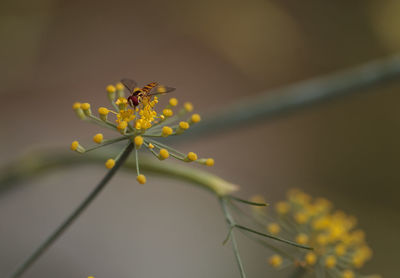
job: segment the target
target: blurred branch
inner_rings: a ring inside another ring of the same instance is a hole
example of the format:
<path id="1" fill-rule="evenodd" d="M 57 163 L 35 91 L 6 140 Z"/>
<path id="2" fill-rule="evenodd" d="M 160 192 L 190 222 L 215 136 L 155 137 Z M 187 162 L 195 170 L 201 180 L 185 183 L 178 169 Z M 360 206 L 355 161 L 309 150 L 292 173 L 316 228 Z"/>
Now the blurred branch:
<path id="1" fill-rule="evenodd" d="M 43 149 L 24 155 L 17 160 L 1 167 L 0 168 L 0 194 L 15 187 L 15 184 L 39 175 L 47 173 L 59 168 L 72 167 L 76 167 L 83 164 L 100 164 L 104 166 L 104 162 L 109 158 L 109 153 L 99 151 L 95 153 L 85 153 L 85 155 L 81 155 L 71 151 L 65 151 L 58 149 Z M 224 180 L 208 172 L 180 164 L 159 162 L 152 157 L 148 157 L 143 155 L 140 159 L 140 166 L 143 171 L 150 174 L 154 174 L 186 181 L 204 188 L 219 196 L 228 195 L 238 190 L 239 187 Z M 130 158 L 126 162 L 121 169 L 132 171 L 136 171 L 136 164 L 134 159 Z"/>
<path id="2" fill-rule="evenodd" d="M 298 83 L 290 86 L 269 91 L 250 98 L 244 98 L 212 115 L 206 118 L 189 132 L 184 136 L 197 136 L 207 132 L 220 132 L 243 125 L 249 125 L 257 122 L 266 120 L 303 108 L 360 92 L 366 93 L 366 89 L 400 77 L 400 55 L 396 55 L 388 58 L 376 60 L 348 70 Z"/>

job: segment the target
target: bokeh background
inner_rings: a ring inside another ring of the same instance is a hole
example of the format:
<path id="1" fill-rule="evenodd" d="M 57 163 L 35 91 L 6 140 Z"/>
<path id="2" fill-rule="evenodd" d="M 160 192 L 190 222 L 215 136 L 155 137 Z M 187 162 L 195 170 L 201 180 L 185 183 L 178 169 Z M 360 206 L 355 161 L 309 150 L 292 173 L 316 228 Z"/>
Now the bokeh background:
<path id="1" fill-rule="evenodd" d="M 134 78 L 141 83 L 156 81 L 179 88 L 174 95 L 181 101 L 192 101 L 200 113 L 206 115 L 230 104 L 254 97 L 261 92 L 339 70 L 400 51 L 400 1 L 269 1 L 265 0 L 239 1 L 80 1 L 22 0 L 0 2 L 0 100 L 1 126 L 0 163 L 5 163 L 33 149 L 50 146 L 68 147 L 74 139 L 89 143 L 98 128 L 77 120 L 71 108 L 73 101 L 89 101 L 96 107 L 106 102 L 105 86 L 124 77 Z M 368 92 L 299 111 L 265 123 L 240 127 L 225 133 L 207 134 L 179 142 L 179 148 L 184 151 L 194 150 L 204 157 L 213 156 L 217 163 L 210 171 L 241 186 L 240 196 L 247 198 L 256 193 L 262 194 L 271 202 L 282 199 L 288 188 L 298 187 L 315 196 L 326 196 L 339 208 L 357 216 L 375 255 L 363 270 L 364 273 L 380 273 L 385 277 L 397 277 L 400 227 L 399 216 L 400 109 L 400 81 L 372 88 Z M 32 277 L 141 277 L 239 277 L 231 248 L 220 245 L 227 231 L 216 198 L 198 188 L 164 178 L 149 178 L 147 186 L 138 186 L 132 175 L 119 174 L 89 209 L 24 277 Z M 5 277 L 45 238 L 94 186 L 106 171 L 102 167 L 88 166 L 59 171 L 26 183 L 0 196 L 0 276 Z M 265 263 L 269 252 L 240 236 L 239 241 L 248 277 L 280 277 Z"/>

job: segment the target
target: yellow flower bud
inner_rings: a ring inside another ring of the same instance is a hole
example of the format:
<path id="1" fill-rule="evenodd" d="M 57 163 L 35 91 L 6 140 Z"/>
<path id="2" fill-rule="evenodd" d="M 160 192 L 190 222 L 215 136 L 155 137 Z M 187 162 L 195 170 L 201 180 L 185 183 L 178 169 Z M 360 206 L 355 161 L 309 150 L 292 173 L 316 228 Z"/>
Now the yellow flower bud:
<path id="1" fill-rule="evenodd" d="M 86 116 L 90 116 L 91 114 L 90 104 L 88 103 L 82 103 L 81 105 L 81 109 L 82 109 Z"/>
<path id="2" fill-rule="evenodd" d="M 339 244 L 335 247 L 335 251 L 336 255 L 341 256 L 343 256 L 346 252 L 347 251 L 346 248 L 345 244 Z"/>
<path id="3" fill-rule="evenodd" d="M 354 272 L 350 270 L 344 270 L 342 274 L 341 278 L 354 278 L 355 276 Z"/>
<path id="4" fill-rule="evenodd" d="M 276 207 L 276 211 L 280 214 L 284 214 L 288 213 L 289 209 L 290 211 L 290 205 L 286 202 L 282 201 L 277 203 L 275 209 Z"/>
<path id="5" fill-rule="evenodd" d="M 151 149 L 155 148 L 153 147 L 155 146 L 151 143 L 149 143 L 148 147 Z"/>
<path id="6" fill-rule="evenodd" d="M 126 106 L 127 108 L 127 103 L 128 103 L 126 98 L 122 97 L 119 97 L 115 103 L 116 103 L 116 106 L 117 104 L 120 110 L 125 110 Z"/>
<path id="7" fill-rule="evenodd" d="M 115 163 L 115 160 L 113 159 L 108 159 L 105 164 L 106 168 L 110 169 L 114 167 Z"/>
<path id="8" fill-rule="evenodd" d="M 119 83 L 116 84 L 116 90 L 121 91 L 125 90 L 124 89 L 124 85 L 123 84 L 119 82 Z"/>
<path id="9" fill-rule="evenodd" d="M 306 234 L 302 233 L 301 233 L 297 235 L 296 238 L 296 242 L 303 245 L 307 244 L 308 240 L 308 236 Z"/>
<path id="10" fill-rule="evenodd" d="M 180 128 L 184 130 L 188 129 L 189 127 L 189 123 L 184 121 L 181 121 L 179 124 L 179 128 Z"/>
<path id="11" fill-rule="evenodd" d="M 96 134 L 93 138 L 93 140 L 94 142 L 99 144 L 102 143 L 103 139 L 103 134 L 100 133 Z"/>
<path id="12" fill-rule="evenodd" d="M 169 156 L 169 152 L 165 149 L 160 149 L 159 156 L 157 157 L 161 160 L 167 159 Z"/>
<path id="13" fill-rule="evenodd" d="M 76 151 L 78 149 L 79 143 L 78 141 L 73 141 L 71 145 L 71 150 Z"/>
<path id="14" fill-rule="evenodd" d="M 80 145 L 78 141 L 73 141 L 71 144 L 70 149 L 77 152 L 82 153 L 86 152 L 85 151 L 85 149 Z"/>
<path id="15" fill-rule="evenodd" d="M 116 88 L 112 85 L 109 85 L 106 87 L 106 91 L 111 94 L 111 93 L 115 93 L 116 92 Z"/>
<path id="16" fill-rule="evenodd" d="M 73 108 L 74 110 L 82 108 L 81 107 L 81 103 L 80 102 L 76 102 L 73 104 Z"/>
<path id="17" fill-rule="evenodd" d="M 193 123 L 197 123 L 201 121 L 201 118 L 199 114 L 193 114 L 191 117 L 191 122 Z"/>
<path id="18" fill-rule="evenodd" d="M 270 223 L 269 225 L 268 223 L 267 229 L 269 233 L 273 235 L 277 235 L 280 231 L 280 227 L 279 224 L 275 223 Z"/>
<path id="19" fill-rule="evenodd" d="M 109 111 L 110 113 L 109 109 L 108 109 L 104 107 L 100 107 L 98 110 L 98 113 L 101 115 L 108 115 Z"/>
<path id="20" fill-rule="evenodd" d="M 294 215 L 294 217 L 295 219 L 298 224 L 305 224 L 308 220 L 309 217 L 308 216 L 305 212 L 299 212 Z"/>
<path id="21" fill-rule="evenodd" d="M 330 255 L 331 256 L 327 256 L 325 260 L 325 265 L 326 267 L 331 269 L 335 267 L 336 263 L 336 258 L 334 256 Z"/>
<path id="22" fill-rule="evenodd" d="M 117 128 L 120 130 L 125 130 L 127 127 L 128 123 L 126 121 L 122 121 L 118 124 Z"/>
<path id="23" fill-rule="evenodd" d="M 109 109 L 108 109 L 104 107 L 100 107 L 98 110 L 99 115 L 101 119 L 101 120 L 106 121 L 107 121 L 107 118 L 109 111 L 110 113 Z"/>
<path id="24" fill-rule="evenodd" d="M 308 252 L 305 257 L 305 262 L 309 265 L 311 266 L 315 264 L 317 259 L 317 258 L 316 254 L 312 252 Z"/>
<path id="25" fill-rule="evenodd" d="M 269 258 L 269 264 L 276 268 L 280 266 L 281 265 L 283 260 L 281 256 L 277 255 L 274 255 Z"/>
<path id="26" fill-rule="evenodd" d="M 73 105 L 73 108 L 77 116 L 81 119 L 85 119 L 86 117 L 85 113 L 84 112 L 81 107 L 83 105 L 79 102 L 75 102 Z"/>
<path id="27" fill-rule="evenodd" d="M 173 115 L 173 111 L 172 110 L 167 108 L 168 109 L 164 109 L 163 111 L 163 115 L 166 117 L 171 117 Z"/>
<path id="28" fill-rule="evenodd" d="M 143 175 L 141 174 L 137 176 L 137 181 L 141 184 L 145 184 L 146 182 L 146 177 Z"/>
<path id="29" fill-rule="evenodd" d="M 214 164 L 214 159 L 210 158 L 206 159 L 206 163 L 205 161 L 206 166 L 213 166 Z"/>
<path id="30" fill-rule="evenodd" d="M 143 137 L 141 136 L 137 136 L 134 138 L 134 142 L 137 149 L 138 149 L 142 146 L 143 142 Z"/>
<path id="31" fill-rule="evenodd" d="M 178 100 L 176 98 L 172 98 L 169 100 L 169 104 L 174 107 L 175 106 L 179 105 L 178 104 Z"/>
<path id="32" fill-rule="evenodd" d="M 192 103 L 188 102 L 187 101 L 184 105 L 184 109 L 188 112 L 191 112 L 193 110 L 193 106 Z"/>
<path id="33" fill-rule="evenodd" d="M 165 137 L 166 137 L 172 134 L 173 132 L 172 128 L 168 126 L 164 126 L 162 129 L 162 136 Z"/>
<path id="34" fill-rule="evenodd" d="M 193 152 L 189 152 L 186 157 L 185 160 L 186 162 L 190 162 L 194 161 L 198 159 L 197 154 Z"/>

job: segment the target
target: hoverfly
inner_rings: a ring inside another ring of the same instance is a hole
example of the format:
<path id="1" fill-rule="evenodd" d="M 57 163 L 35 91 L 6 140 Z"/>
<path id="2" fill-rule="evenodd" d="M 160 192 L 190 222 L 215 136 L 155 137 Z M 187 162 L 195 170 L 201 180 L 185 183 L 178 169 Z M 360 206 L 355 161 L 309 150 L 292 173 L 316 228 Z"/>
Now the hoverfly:
<path id="1" fill-rule="evenodd" d="M 139 105 L 140 101 L 140 99 L 146 98 L 150 99 L 153 96 L 166 93 L 169 93 L 175 90 L 175 88 L 164 86 L 159 86 L 157 82 L 153 82 L 148 84 L 142 88 L 138 88 L 137 86 L 137 82 L 131 79 L 130 79 L 125 78 L 121 80 L 121 82 L 130 93 L 131 94 L 127 99 L 130 106 L 134 108 Z"/>

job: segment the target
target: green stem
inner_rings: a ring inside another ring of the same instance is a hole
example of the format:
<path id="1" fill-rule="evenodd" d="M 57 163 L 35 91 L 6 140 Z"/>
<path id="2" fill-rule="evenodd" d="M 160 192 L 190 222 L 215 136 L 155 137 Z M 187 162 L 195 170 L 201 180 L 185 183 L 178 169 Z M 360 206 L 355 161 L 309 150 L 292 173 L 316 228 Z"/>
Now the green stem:
<path id="1" fill-rule="evenodd" d="M 63 233 L 84 211 L 91 203 L 107 184 L 121 166 L 126 160 L 133 149 L 133 145 L 131 142 L 125 149 L 121 155 L 117 160 L 113 168 L 107 172 L 107 173 L 104 177 L 94 189 L 86 198 L 72 213 L 42 244 L 32 253 L 32 255 L 25 260 L 9 278 L 15 278 L 19 277 L 38 259 Z"/>
<path id="2" fill-rule="evenodd" d="M 231 216 L 227 207 L 226 200 L 225 198 L 220 198 L 220 203 L 225 217 L 229 227 L 229 233 L 227 239 L 225 239 L 225 242 L 230 238 L 232 242 L 232 245 L 235 256 L 241 276 L 242 278 L 246 278 L 246 276 L 241 258 L 239 252 L 238 247 L 234 233 L 233 229 L 236 225 L 236 224 L 232 216 Z"/>
<path id="3" fill-rule="evenodd" d="M 260 236 L 266 237 L 288 244 L 296 247 L 305 249 L 309 250 L 313 250 L 313 248 L 311 247 L 299 244 L 285 239 L 271 235 L 262 233 L 244 226 L 236 224 L 235 227 L 240 229 L 246 231 L 256 234 Z"/>
<path id="4" fill-rule="evenodd" d="M 7 190 L 13 189 L 17 183 L 27 180 L 33 177 L 50 171 L 59 168 L 71 166 L 76 167 L 82 164 L 99 164 L 104 165 L 104 163 L 109 157 L 109 152 L 105 152 L 100 150 L 96 152 L 91 152 L 84 155 L 80 155 L 71 151 L 60 151 L 60 149 L 43 149 L 39 151 L 24 155 L 17 160 L 6 165 L 0 168 L 0 194 Z M 212 174 L 194 167 L 189 167 L 182 163 L 174 163 L 156 160 L 152 157 L 148 155 L 142 155 L 140 159 L 140 170 L 149 174 L 154 174 L 186 181 L 192 184 L 197 185 L 210 191 L 218 196 L 224 196 L 232 194 L 238 190 L 238 186 L 228 182 Z M 129 158 L 124 165 L 123 169 L 136 172 L 136 166 L 135 159 Z"/>

